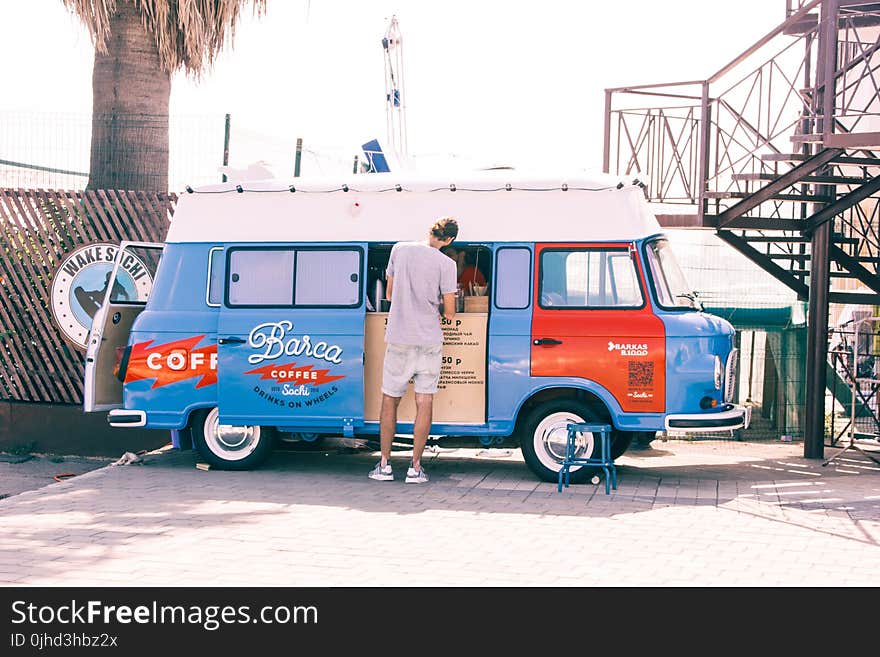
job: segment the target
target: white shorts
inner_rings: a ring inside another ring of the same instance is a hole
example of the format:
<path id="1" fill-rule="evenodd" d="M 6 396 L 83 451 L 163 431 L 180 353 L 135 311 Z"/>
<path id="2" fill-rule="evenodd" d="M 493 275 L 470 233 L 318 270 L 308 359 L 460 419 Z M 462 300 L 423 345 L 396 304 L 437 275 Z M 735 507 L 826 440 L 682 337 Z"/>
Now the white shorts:
<path id="1" fill-rule="evenodd" d="M 414 381 L 414 391 L 419 394 L 433 394 L 437 392 L 440 374 L 442 354 L 442 345 L 430 346 L 389 344 L 386 347 L 383 368 L 382 392 L 388 396 L 399 398 L 405 395 L 410 380 Z"/>

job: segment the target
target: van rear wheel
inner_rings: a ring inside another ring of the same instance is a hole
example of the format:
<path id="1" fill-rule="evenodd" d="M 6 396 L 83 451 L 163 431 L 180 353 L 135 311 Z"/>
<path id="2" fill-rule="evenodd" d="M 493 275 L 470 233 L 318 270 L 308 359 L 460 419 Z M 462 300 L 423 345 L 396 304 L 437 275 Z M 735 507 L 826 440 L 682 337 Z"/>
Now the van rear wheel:
<path id="1" fill-rule="evenodd" d="M 527 465 L 541 481 L 556 482 L 565 454 L 567 438 L 567 424 L 572 423 L 601 423 L 594 410 L 582 402 L 570 399 L 556 399 L 543 402 L 530 411 L 524 420 L 520 434 L 520 446 Z M 583 433 L 578 436 L 576 455 L 583 458 L 591 456 L 594 451 L 597 457 L 601 448 L 599 437 L 589 433 Z M 596 472 L 598 468 L 577 466 L 570 469 L 570 481 L 577 483 L 586 481 Z"/>
<path id="2" fill-rule="evenodd" d="M 257 425 L 225 425 L 219 423 L 219 410 L 215 407 L 210 409 L 201 409 L 193 414 L 192 435 L 195 446 L 203 458 L 214 468 L 226 470 L 248 470 L 256 467 L 266 460 L 273 451 L 273 434 L 268 428 Z"/>

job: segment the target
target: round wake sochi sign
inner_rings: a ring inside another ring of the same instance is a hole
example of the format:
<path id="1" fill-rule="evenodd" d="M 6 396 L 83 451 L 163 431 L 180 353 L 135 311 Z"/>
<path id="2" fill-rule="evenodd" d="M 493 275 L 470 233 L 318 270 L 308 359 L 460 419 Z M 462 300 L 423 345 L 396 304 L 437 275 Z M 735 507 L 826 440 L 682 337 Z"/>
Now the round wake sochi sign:
<path id="1" fill-rule="evenodd" d="M 67 340 L 80 349 L 85 349 L 92 319 L 103 302 L 119 246 L 111 243 L 92 243 L 78 248 L 68 254 L 56 270 L 51 291 L 51 310 L 56 323 Z M 122 258 L 111 297 L 114 302 L 145 302 L 152 288 L 152 277 L 144 262 L 127 250 Z"/>

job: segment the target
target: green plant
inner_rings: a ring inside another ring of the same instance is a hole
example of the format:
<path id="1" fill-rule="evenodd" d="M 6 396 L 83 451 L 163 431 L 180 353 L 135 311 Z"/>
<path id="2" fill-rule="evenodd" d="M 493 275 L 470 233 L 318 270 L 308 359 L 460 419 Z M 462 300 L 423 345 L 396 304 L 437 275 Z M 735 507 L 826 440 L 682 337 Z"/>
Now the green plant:
<path id="1" fill-rule="evenodd" d="M 38 445 L 34 440 L 26 444 L 13 444 L 6 452 L 13 455 L 28 455 L 33 453 L 38 449 Z"/>
<path id="2" fill-rule="evenodd" d="M 834 438 L 834 425 L 833 412 L 831 413 L 824 413 L 824 438 Z"/>

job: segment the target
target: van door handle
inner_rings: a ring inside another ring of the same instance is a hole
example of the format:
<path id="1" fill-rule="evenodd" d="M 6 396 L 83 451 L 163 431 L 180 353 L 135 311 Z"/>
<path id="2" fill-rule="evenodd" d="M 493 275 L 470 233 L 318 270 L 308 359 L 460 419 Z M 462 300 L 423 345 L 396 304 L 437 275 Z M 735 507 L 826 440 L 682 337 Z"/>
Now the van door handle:
<path id="1" fill-rule="evenodd" d="M 224 338 L 217 339 L 219 344 L 242 344 L 247 341 L 243 339 L 238 337 L 228 337 Z"/>
<path id="2" fill-rule="evenodd" d="M 544 345 L 555 345 L 562 344 L 562 340 L 557 340 L 553 338 L 541 338 L 533 340 L 533 344 L 537 346 Z"/>

